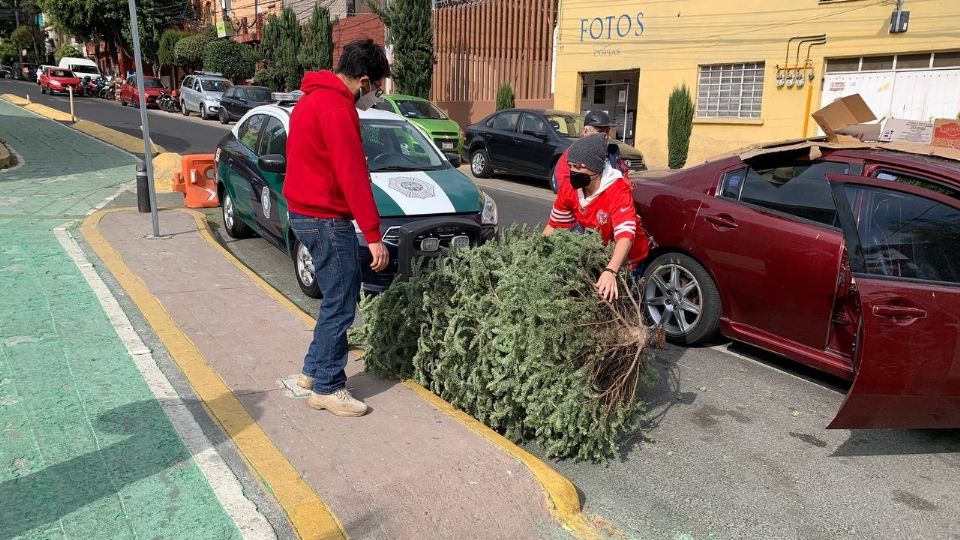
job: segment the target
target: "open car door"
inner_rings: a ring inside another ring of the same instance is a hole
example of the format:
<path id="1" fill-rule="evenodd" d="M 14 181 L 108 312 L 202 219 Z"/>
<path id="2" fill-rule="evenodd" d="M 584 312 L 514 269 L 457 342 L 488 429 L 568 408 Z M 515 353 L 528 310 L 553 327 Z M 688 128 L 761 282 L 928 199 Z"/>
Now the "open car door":
<path id="1" fill-rule="evenodd" d="M 860 306 L 860 319 L 854 363 L 855 378 L 844 402 L 829 428 L 960 428 L 960 200 L 923 187 L 864 177 L 828 174 L 843 231 Z"/>

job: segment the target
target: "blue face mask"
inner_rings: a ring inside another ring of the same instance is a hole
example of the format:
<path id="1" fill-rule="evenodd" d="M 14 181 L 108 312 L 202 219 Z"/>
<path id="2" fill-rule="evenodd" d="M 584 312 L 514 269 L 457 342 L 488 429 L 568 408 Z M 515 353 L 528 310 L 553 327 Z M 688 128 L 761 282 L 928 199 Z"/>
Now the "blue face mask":
<path id="1" fill-rule="evenodd" d="M 582 189 L 589 185 L 592 180 L 592 176 L 588 174 L 580 172 L 571 171 L 570 177 L 570 181 L 573 188 L 578 189 Z"/>

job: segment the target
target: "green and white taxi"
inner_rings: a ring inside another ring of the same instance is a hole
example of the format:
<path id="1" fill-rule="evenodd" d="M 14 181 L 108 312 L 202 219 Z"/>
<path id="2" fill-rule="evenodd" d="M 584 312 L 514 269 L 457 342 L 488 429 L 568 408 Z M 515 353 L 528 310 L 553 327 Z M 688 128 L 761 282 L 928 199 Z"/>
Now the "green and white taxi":
<path id="1" fill-rule="evenodd" d="M 384 272 L 375 273 L 368 267 L 371 257 L 363 236 L 359 233 L 363 290 L 380 293 L 392 282 L 407 253 L 426 254 L 461 245 L 468 235 L 457 228 L 465 224 L 473 226 L 471 239 L 481 242 L 495 238 L 498 218 L 496 203 L 453 165 L 459 163 L 456 155 L 444 155 L 421 129 L 398 115 L 380 110 L 359 111 L 363 143 L 381 221 L 383 238 L 391 253 L 391 263 Z M 291 256 L 299 286 L 307 296 L 319 297 L 319 287 L 315 280 L 309 252 L 298 242 L 288 224 L 287 203 L 281 192 L 284 180 L 286 143 L 292 107 L 280 105 L 265 105 L 249 110 L 219 143 L 215 153 L 218 192 L 226 232 L 233 238 L 242 238 L 256 233 Z M 435 227 L 421 227 L 408 249 L 401 246 L 409 230 L 421 222 L 439 225 Z"/>

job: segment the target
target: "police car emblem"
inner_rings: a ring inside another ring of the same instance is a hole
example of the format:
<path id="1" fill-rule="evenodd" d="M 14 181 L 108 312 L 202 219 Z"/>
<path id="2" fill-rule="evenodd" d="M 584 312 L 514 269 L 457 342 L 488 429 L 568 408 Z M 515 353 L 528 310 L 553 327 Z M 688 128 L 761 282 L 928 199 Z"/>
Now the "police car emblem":
<path id="1" fill-rule="evenodd" d="M 261 201 L 264 217 L 268 219 L 270 218 L 271 210 L 271 202 L 269 188 L 264 186 L 261 193 Z"/>
<path id="2" fill-rule="evenodd" d="M 600 225 L 605 225 L 608 221 L 609 217 L 608 213 L 602 210 L 600 210 L 597 214 L 597 220 Z"/>
<path id="3" fill-rule="evenodd" d="M 435 196 L 435 191 L 433 186 L 413 177 L 395 177 L 389 179 L 388 184 L 390 188 L 400 193 L 409 198 L 414 198 L 423 199 L 430 198 Z"/>

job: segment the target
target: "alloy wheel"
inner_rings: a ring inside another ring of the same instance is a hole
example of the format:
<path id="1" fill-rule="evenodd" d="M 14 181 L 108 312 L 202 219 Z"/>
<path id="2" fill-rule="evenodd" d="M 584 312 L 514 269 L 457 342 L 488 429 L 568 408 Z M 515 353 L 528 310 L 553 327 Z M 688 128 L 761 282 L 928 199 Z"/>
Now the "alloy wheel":
<path id="1" fill-rule="evenodd" d="M 654 324 L 663 326 L 667 334 L 675 336 L 685 335 L 697 326 L 703 310 L 703 296 L 701 287 L 696 278 L 683 266 L 676 264 L 667 264 L 658 267 L 648 276 L 644 288 L 644 298 L 647 314 Z"/>
<path id="2" fill-rule="evenodd" d="M 229 230 L 233 230 L 235 218 L 234 213 L 234 207 L 231 196 L 224 191 L 223 210 L 223 215 L 225 227 Z"/>
<path id="3" fill-rule="evenodd" d="M 480 152 L 476 152 L 472 157 L 471 163 L 472 169 L 473 174 L 477 176 L 482 174 L 486 166 L 485 159 L 484 155 Z"/>
<path id="4" fill-rule="evenodd" d="M 302 243 L 298 243 L 298 247 L 296 257 L 296 268 L 298 276 L 302 284 L 308 287 L 313 285 L 315 278 L 315 270 L 310 252 Z"/>

